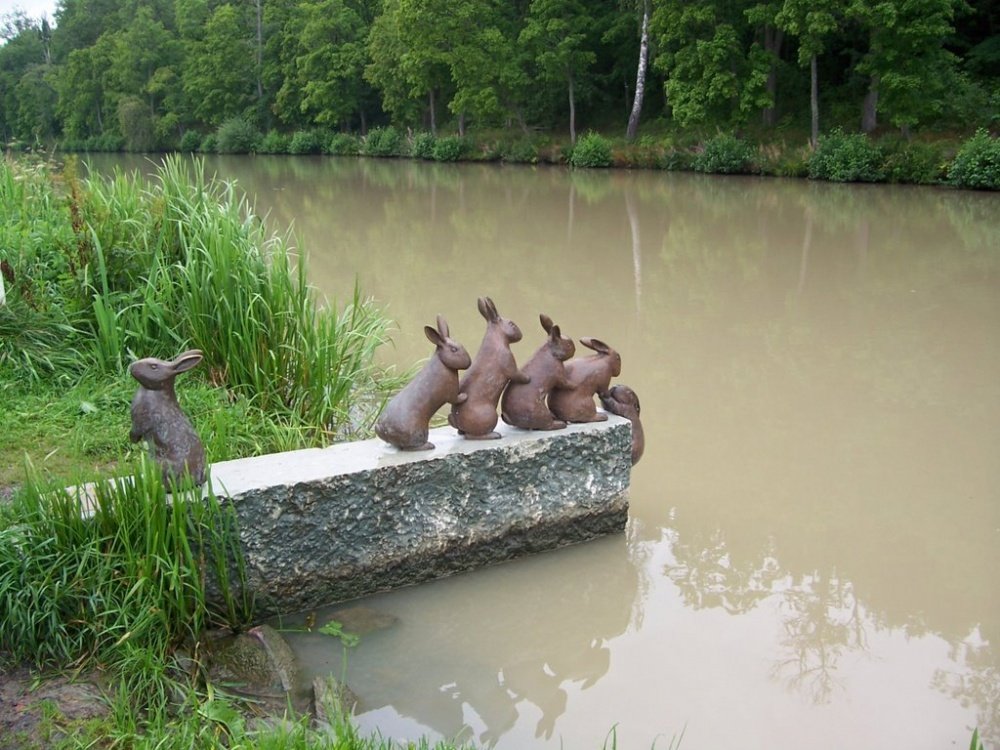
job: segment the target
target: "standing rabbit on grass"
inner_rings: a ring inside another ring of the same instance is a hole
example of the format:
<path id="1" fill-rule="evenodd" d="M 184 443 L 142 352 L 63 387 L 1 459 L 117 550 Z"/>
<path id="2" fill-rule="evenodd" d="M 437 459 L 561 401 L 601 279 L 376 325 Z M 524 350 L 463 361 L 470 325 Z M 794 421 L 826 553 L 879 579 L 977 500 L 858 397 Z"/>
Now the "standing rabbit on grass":
<path id="1" fill-rule="evenodd" d="M 182 353 L 170 362 L 152 357 L 136 361 L 130 367 L 130 374 L 141 384 L 131 404 L 131 442 L 148 441 L 152 457 L 161 470 L 164 483 L 168 488 L 188 473 L 196 485 L 201 485 L 206 479 L 205 453 L 202 443 L 190 421 L 180 408 L 174 389 L 174 381 L 177 375 L 191 369 L 200 363 L 203 357 L 201 350 L 190 350 Z"/>
<path id="2" fill-rule="evenodd" d="M 425 335 L 437 348 L 423 368 L 386 406 L 376 424 L 375 431 L 378 437 L 402 450 L 413 451 L 434 449 L 434 445 L 428 441 L 430 419 L 438 409 L 446 403 L 461 404 L 468 398 L 467 394 L 460 394 L 458 371 L 470 367 L 471 359 L 465 348 L 458 342 L 450 338 L 447 322 L 440 314 L 437 318 L 437 329 L 425 325 Z"/>
<path id="3" fill-rule="evenodd" d="M 465 403 L 453 405 L 448 419 L 450 424 L 467 439 L 498 439 L 501 435 L 494 430 L 498 421 L 497 406 L 504 390 L 509 382 L 528 383 L 529 377 L 519 370 L 509 345 L 521 340 L 522 334 L 518 326 L 512 321 L 501 316 L 490 297 L 480 297 L 478 301 L 478 309 L 487 322 L 487 329 L 476 356 L 460 384 L 460 393 L 468 394 Z"/>

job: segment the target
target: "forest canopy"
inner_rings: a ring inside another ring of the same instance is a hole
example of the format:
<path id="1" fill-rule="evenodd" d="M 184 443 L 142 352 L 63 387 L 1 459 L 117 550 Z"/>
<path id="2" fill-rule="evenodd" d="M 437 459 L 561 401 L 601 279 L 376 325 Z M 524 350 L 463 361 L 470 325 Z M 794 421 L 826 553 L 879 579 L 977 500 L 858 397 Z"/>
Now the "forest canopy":
<path id="1" fill-rule="evenodd" d="M 102 139 L 130 150 L 174 149 L 188 133 L 208 134 L 236 118 L 262 132 L 318 129 L 363 133 L 378 125 L 465 134 L 467 128 L 567 134 L 574 140 L 580 127 L 624 135 L 627 122 L 631 138 L 651 123 L 686 129 L 807 129 L 896 130 L 908 135 L 917 130 L 972 132 L 976 127 L 996 127 L 1000 116 L 1000 0 L 764 0 L 235 0 L 59 0 L 54 20 L 7 13 L 0 24 L 0 134 L 5 143 L 48 143 L 58 139 Z"/>

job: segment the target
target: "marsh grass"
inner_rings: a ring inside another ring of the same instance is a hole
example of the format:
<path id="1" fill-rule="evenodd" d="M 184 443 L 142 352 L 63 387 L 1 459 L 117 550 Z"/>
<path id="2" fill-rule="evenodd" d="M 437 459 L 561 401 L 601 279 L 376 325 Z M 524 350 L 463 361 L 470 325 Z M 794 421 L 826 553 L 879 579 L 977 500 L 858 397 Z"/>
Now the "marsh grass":
<path id="1" fill-rule="evenodd" d="M 53 487 L 29 471 L 28 480 L 4 512 L 0 532 L 0 597 L 5 610 L 0 621 L 0 650 L 14 661 L 33 663 L 38 666 L 66 665 L 129 664 L 132 660 L 164 662 L 169 651 L 184 641 L 195 641 L 206 627 L 213 625 L 239 628 L 249 620 L 251 605 L 242 594 L 243 562 L 239 553 L 234 514 L 211 492 L 189 487 L 168 498 L 155 465 L 143 456 L 134 465 L 132 475 L 94 484 L 90 503 L 81 491 Z M 206 597 L 207 579 L 216 580 L 226 605 L 212 609 Z M 122 674 L 149 676 L 149 669 L 123 669 Z"/>
<path id="2" fill-rule="evenodd" d="M 306 259 L 295 256 L 289 236 L 269 234 L 235 184 L 205 177 L 203 161 L 169 157 L 151 181 L 123 173 L 87 181 L 79 179 L 72 161 L 59 176 L 42 166 L 0 161 L 0 208 L 10 219 L 0 230 L 14 282 L 7 284 L 8 303 L 0 311 L 0 390 L 15 382 L 76 384 L 85 378 L 119 380 L 132 360 L 147 356 L 171 357 L 184 348 L 201 348 L 206 358 L 199 376 L 260 417 L 251 419 L 263 448 L 284 449 L 326 444 L 336 434 L 365 432 L 370 426 L 382 396 L 398 384 L 375 366 L 375 351 L 388 340 L 390 321 L 357 289 L 345 306 L 327 305 L 309 284 Z M 239 427 L 224 414 L 207 441 L 220 448 Z"/>

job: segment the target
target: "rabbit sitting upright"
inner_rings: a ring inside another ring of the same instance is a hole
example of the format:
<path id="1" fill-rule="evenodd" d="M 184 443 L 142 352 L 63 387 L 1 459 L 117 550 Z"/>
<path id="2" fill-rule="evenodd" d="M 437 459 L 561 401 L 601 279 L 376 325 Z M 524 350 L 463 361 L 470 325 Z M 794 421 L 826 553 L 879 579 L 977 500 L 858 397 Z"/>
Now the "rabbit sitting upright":
<path id="1" fill-rule="evenodd" d="M 144 439 L 148 442 L 153 459 L 161 469 L 164 484 L 168 487 L 188 473 L 198 486 L 206 480 L 204 448 L 190 421 L 180 408 L 174 389 L 174 380 L 177 375 L 198 365 L 203 359 L 201 350 L 190 350 L 182 353 L 170 362 L 152 357 L 138 360 L 130 366 L 130 374 L 141 384 L 131 404 L 131 442 Z"/>
<path id="2" fill-rule="evenodd" d="M 458 371 L 470 367 L 471 359 L 465 348 L 458 342 L 450 338 L 447 322 L 440 314 L 437 318 L 437 329 L 425 325 L 425 335 L 437 348 L 423 368 L 385 407 L 375 426 L 375 433 L 384 441 L 406 451 L 430 450 L 435 446 L 428 441 L 430 419 L 444 403 L 461 404 L 468 398 L 467 394 L 460 394 Z"/>
<path id="3" fill-rule="evenodd" d="M 556 418 L 545 403 L 552 388 L 568 386 L 563 362 L 573 356 L 576 349 L 572 339 L 561 336 L 560 327 L 554 324 L 549 316 L 540 314 L 540 323 L 549 336 L 520 372 L 527 376 L 527 381 L 512 380 L 504 392 L 501 403 L 501 415 L 505 423 L 524 429 L 535 430 L 552 430 L 566 428 L 566 422 Z"/>
<path id="4" fill-rule="evenodd" d="M 469 394 L 465 403 L 452 406 L 448 421 L 466 439 L 497 439 L 501 435 L 494 429 L 498 422 L 497 405 L 508 382 L 527 383 L 529 378 L 518 370 L 510 345 L 521 340 L 522 334 L 518 326 L 512 321 L 501 316 L 490 297 L 480 297 L 478 301 L 478 309 L 487 322 L 486 332 L 476 356 L 460 384 L 460 393 Z"/>
<path id="5" fill-rule="evenodd" d="M 580 343 L 597 353 L 588 357 L 571 360 L 565 363 L 566 374 L 568 383 L 567 387 L 556 387 L 549 396 L 548 405 L 553 414 L 559 419 L 569 422 L 588 422 L 603 421 L 607 419 L 606 415 L 597 411 L 594 399 L 595 394 L 600 396 L 607 393 L 610 386 L 611 379 L 621 374 L 621 359 L 620 354 L 599 339 L 584 337 L 579 339 Z"/>

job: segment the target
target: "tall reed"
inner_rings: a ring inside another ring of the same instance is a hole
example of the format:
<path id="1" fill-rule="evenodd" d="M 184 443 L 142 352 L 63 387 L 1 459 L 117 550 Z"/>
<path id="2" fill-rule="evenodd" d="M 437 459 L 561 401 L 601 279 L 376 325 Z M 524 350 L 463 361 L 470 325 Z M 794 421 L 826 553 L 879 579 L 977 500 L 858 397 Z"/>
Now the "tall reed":
<path id="1" fill-rule="evenodd" d="M 246 599 L 233 510 L 222 505 L 212 492 L 189 487 L 167 497 L 158 468 L 144 456 L 134 466 L 133 475 L 91 485 L 91 500 L 84 491 L 49 487 L 29 470 L 29 479 L 4 514 L 0 536 L 0 650 L 16 661 L 58 665 L 119 662 L 143 653 L 155 654 L 162 663 L 171 648 L 198 635 L 211 624 L 240 628 L 251 616 L 252 603 Z M 206 595 L 207 580 L 218 581 L 226 604 L 212 608 Z"/>

